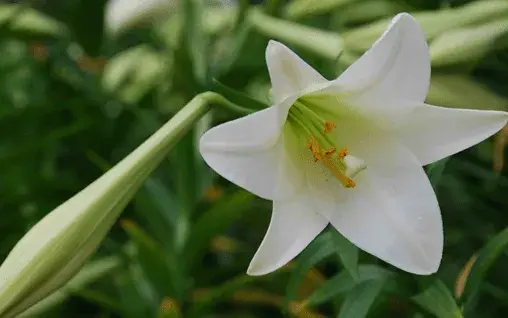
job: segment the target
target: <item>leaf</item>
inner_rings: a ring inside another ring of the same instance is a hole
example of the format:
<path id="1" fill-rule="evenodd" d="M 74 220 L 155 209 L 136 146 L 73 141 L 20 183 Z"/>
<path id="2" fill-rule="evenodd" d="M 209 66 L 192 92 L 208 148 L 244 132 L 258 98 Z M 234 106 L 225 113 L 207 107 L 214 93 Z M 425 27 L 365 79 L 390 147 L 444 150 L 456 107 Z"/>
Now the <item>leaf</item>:
<path id="1" fill-rule="evenodd" d="M 314 292 L 305 302 L 309 306 L 317 306 L 330 300 L 338 294 L 346 293 L 350 291 L 358 285 L 370 281 L 385 281 L 394 276 L 394 273 L 382 267 L 375 265 L 361 265 L 358 269 L 358 275 L 357 279 L 353 279 L 349 272 L 344 271 L 336 275 L 329 279 Z"/>
<path id="2" fill-rule="evenodd" d="M 261 110 L 269 107 L 269 105 L 257 100 L 250 97 L 238 91 L 223 84 L 216 79 L 212 79 L 212 90 L 220 94 L 235 104 L 239 105 L 253 111 Z"/>
<path id="3" fill-rule="evenodd" d="M 412 297 L 412 300 L 425 309 L 439 318 L 463 318 L 462 314 L 455 300 L 450 291 L 442 281 L 436 280 L 430 287 L 420 294 Z"/>
<path id="4" fill-rule="evenodd" d="M 358 279 L 358 265 L 359 249 L 353 244 L 338 232 L 337 231 L 333 231 L 332 239 L 337 248 L 337 253 L 343 265 L 349 273 L 355 280 Z"/>
<path id="5" fill-rule="evenodd" d="M 176 257 L 173 254 L 173 258 L 149 235 L 132 222 L 124 219 L 122 226 L 133 242 L 137 250 L 138 254 L 136 258 L 148 279 L 158 293 L 160 300 L 165 296 L 171 296 L 178 300 L 183 291 L 184 284 L 184 280 L 178 266 Z"/>
<path id="6" fill-rule="evenodd" d="M 478 293 L 487 273 L 490 268 L 506 249 L 508 245 L 508 227 L 490 239 L 477 255 L 477 257 L 472 267 L 466 283 L 465 289 L 462 297 L 465 298 L 464 310 L 467 314 L 471 310 Z"/>
<path id="7" fill-rule="evenodd" d="M 174 233 L 178 220 L 178 213 L 180 210 L 177 200 L 167 187 L 156 177 L 151 177 L 140 190 L 134 199 L 133 203 L 136 212 L 139 217 L 146 221 L 147 229 L 156 238 L 166 247 L 173 246 L 174 241 L 172 237 L 168 237 L 168 233 Z"/>
<path id="8" fill-rule="evenodd" d="M 438 161 L 427 166 L 427 174 L 432 185 L 435 190 L 441 178 L 446 165 L 451 157 L 447 157 Z"/>
<path id="9" fill-rule="evenodd" d="M 194 224 L 192 232 L 187 242 L 186 250 L 186 258 L 188 266 L 195 266 L 200 264 L 200 259 L 208 247 L 213 237 L 224 232 L 236 219 L 242 216 L 242 213 L 250 207 L 255 198 L 254 195 L 244 190 L 238 190 L 234 193 L 225 197 L 220 201 L 216 202 L 213 207 L 203 213 Z"/>
<path id="10" fill-rule="evenodd" d="M 212 306 L 223 299 L 227 298 L 239 289 L 255 281 L 260 279 L 260 277 L 246 275 L 243 274 L 236 277 L 225 282 L 219 286 L 208 290 L 202 293 L 202 296 L 198 298 L 195 304 L 189 311 L 186 315 L 191 318 L 196 317 L 196 318 L 203 317 L 203 311 Z"/>
<path id="11" fill-rule="evenodd" d="M 342 305 L 339 313 L 337 317 L 340 318 L 361 318 L 366 317 L 367 313 L 382 290 L 385 280 L 369 280 L 355 287 L 352 291 L 348 293 Z"/>
<path id="12" fill-rule="evenodd" d="M 295 298 L 297 289 L 303 278 L 312 267 L 322 260 L 336 252 L 337 248 L 334 243 L 332 231 L 326 231 L 318 236 L 314 241 L 310 243 L 308 247 L 301 253 L 288 281 L 286 289 L 285 308 L 287 308 L 290 302 Z"/>

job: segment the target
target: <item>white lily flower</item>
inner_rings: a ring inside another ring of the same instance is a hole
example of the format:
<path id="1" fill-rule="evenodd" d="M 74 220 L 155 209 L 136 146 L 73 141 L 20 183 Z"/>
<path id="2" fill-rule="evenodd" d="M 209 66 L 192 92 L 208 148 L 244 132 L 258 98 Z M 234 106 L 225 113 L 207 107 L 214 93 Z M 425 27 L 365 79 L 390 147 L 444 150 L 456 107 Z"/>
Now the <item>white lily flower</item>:
<path id="1" fill-rule="evenodd" d="M 359 59 L 335 80 L 328 81 L 285 46 L 270 40 L 266 50 L 266 59 L 273 89 L 274 105 L 269 108 L 210 129 L 200 140 L 200 151 L 207 164 L 226 179 L 263 198 L 274 201 L 270 226 L 247 271 L 251 275 L 263 275 L 278 269 L 299 254 L 329 223 L 359 248 L 405 271 L 422 275 L 434 273 L 439 268 L 443 246 L 443 231 L 438 201 L 422 166 L 459 152 L 491 136 L 506 124 L 508 117 L 506 112 L 451 109 L 424 104 L 430 81 L 430 60 L 424 33 L 411 15 L 403 13 L 396 16 L 380 39 Z"/>

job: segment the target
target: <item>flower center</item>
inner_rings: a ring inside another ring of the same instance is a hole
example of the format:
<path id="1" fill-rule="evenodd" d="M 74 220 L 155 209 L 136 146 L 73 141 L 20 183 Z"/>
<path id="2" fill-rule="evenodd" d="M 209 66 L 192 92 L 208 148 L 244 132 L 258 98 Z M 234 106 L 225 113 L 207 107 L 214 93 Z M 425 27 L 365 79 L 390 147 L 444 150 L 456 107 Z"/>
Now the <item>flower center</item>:
<path id="1" fill-rule="evenodd" d="M 305 145 L 306 151 L 310 151 L 314 164 L 322 164 L 332 175 L 336 179 L 346 188 L 354 188 L 356 184 L 353 177 L 367 167 L 362 160 L 351 155 L 346 147 L 337 147 L 335 138 L 332 133 L 337 126 L 335 122 L 323 118 L 310 107 L 302 100 L 297 100 L 289 110 L 288 122 L 294 129 L 299 139 L 305 140 Z"/>

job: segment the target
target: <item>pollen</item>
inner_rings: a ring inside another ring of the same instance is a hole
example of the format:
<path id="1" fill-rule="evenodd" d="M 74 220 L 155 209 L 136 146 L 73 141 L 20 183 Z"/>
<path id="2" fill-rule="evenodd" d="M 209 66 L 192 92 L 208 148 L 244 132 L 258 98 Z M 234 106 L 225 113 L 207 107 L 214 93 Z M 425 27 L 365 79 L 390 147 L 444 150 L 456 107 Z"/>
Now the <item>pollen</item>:
<path id="1" fill-rule="evenodd" d="M 321 161 L 327 169 L 345 188 L 354 188 L 356 184 L 353 179 L 352 179 L 345 174 L 345 171 L 343 166 L 344 164 L 341 159 L 347 155 L 347 149 L 345 148 L 342 149 L 337 158 L 332 155 L 337 152 L 335 147 L 331 147 L 325 150 L 321 148 L 317 139 L 313 136 L 308 136 L 308 142 L 307 147 L 311 152 L 313 156 L 315 162 Z"/>
<path id="2" fill-rule="evenodd" d="M 338 158 L 341 159 L 342 159 L 347 156 L 349 152 L 347 148 L 343 148 L 339 151 L 338 155 Z"/>
<path id="3" fill-rule="evenodd" d="M 325 151 L 325 156 L 329 156 L 333 155 L 336 151 L 336 148 L 331 148 Z"/>
<path id="4" fill-rule="evenodd" d="M 312 136 L 311 135 L 308 139 L 308 147 L 311 151 L 314 158 L 316 162 L 322 159 L 322 157 L 319 145 L 316 139 Z"/>
<path id="5" fill-rule="evenodd" d="M 333 129 L 337 127 L 337 126 L 334 122 L 326 120 L 324 122 L 324 133 L 330 133 Z"/>

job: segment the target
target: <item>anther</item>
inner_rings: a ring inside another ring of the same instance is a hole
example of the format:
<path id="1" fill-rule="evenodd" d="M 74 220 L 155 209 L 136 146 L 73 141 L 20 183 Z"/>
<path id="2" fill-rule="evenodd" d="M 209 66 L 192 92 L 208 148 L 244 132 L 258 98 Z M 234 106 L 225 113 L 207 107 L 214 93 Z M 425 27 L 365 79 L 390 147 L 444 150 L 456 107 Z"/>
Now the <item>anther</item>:
<path id="1" fill-rule="evenodd" d="M 333 155 L 336 151 L 336 148 L 331 148 L 325 151 L 325 156 L 329 156 Z"/>
<path id="2" fill-rule="evenodd" d="M 337 126 L 334 122 L 326 120 L 324 122 L 324 133 L 330 133 L 333 129 L 337 127 Z"/>
<path id="3" fill-rule="evenodd" d="M 338 154 L 338 158 L 341 159 L 342 159 L 347 156 L 349 152 L 347 148 L 342 148 Z"/>

